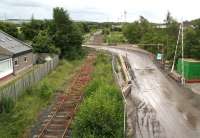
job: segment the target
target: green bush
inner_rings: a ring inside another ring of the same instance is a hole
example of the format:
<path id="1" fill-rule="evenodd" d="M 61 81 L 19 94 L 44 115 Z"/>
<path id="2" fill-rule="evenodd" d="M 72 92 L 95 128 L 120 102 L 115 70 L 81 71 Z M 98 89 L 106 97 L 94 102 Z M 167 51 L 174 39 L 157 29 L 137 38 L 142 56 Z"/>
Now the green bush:
<path id="1" fill-rule="evenodd" d="M 102 33 L 105 35 L 109 35 L 110 33 L 110 29 L 108 28 L 104 28 Z"/>
<path id="2" fill-rule="evenodd" d="M 28 95 L 32 95 L 33 93 L 33 87 L 28 87 L 30 88 L 27 88 L 26 92 Z"/>
<path id="3" fill-rule="evenodd" d="M 94 138 L 115 137 L 119 138 L 123 137 L 123 104 L 121 94 L 119 89 L 116 85 L 113 78 L 112 73 L 111 58 L 102 54 L 100 54 L 99 56 L 98 54 L 95 64 L 95 70 L 92 76 L 93 79 L 90 83 L 85 90 L 85 101 L 80 107 L 80 109 L 75 118 L 75 121 L 73 122 L 72 129 L 73 137 L 78 138 Z"/>
<path id="4" fill-rule="evenodd" d="M 99 54 L 95 62 L 94 63 L 94 64 L 97 68 L 98 67 L 102 66 L 98 64 L 103 64 L 109 62 L 109 58 L 107 57 L 103 54 Z M 97 65 L 98 65 L 99 66 L 97 66 Z M 95 73 L 94 72 L 94 74 L 95 74 Z"/>
<path id="5" fill-rule="evenodd" d="M 102 94 L 101 93 L 97 93 L 93 96 L 89 97 L 81 107 L 80 109 L 81 109 L 76 118 L 74 123 L 75 125 L 73 130 L 74 134 L 73 136 L 76 138 L 81 137 L 85 137 L 92 135 L 92 136 L 101 138 L 104 137 L 123 137 L 123 122 L 121 118 L 123 118 L 123 116 L 119 113 L 123 113 L 121 106 L 123 105 L 118 100 Z"/>
<path id="6" fill-rule="evenodd" d="M 10 113 L 14 107 L 14 102 L 12 98 L 10 97 L 3 97 L 0 102 L 0 113 L 3 113 L 1 112 L 6 113 Z"/>
<path id="7" fill-rule="evenodd" d="M 53 90 L 50 85 L 46 82 L 42 82 L 44 83 L 40 86 L 39 91 L 39 96 L 44 99 L 49 99 L 53 92 Z"/>
<path id="8" fill-rule="evenodd" d="M 110 33 L 108 36 L 107 34 L 106 42 L 109 44 L 113 44 L 124 43 L 126 40 L 124 36 L 121 32 L 114 32 Z"/>

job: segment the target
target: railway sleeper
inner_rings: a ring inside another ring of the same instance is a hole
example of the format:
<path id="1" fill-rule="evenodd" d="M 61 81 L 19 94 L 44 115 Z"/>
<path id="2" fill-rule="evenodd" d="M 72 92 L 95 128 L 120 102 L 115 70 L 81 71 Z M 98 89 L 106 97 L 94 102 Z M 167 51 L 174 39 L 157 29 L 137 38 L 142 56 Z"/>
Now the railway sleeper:
<path id="1" fill-rule="evenodd" d="M 80 92 L 73 92 L 68 94 L 69 97 L 73 96 L 76 97 L 76 96 L 79 97 L 83 94 Z"/>
<path id="2" fill-rule="evenodd" d="M 48 135 L 56 136 L 61 137 L 61 136 L 64 132 L 64 128 L 63 130 L 56 129 L 58 130 L 54 129 L 49 129 L 47 128 L 43 135 L 43 136 Z"/>
<path id="3" fill-rule="evenodd" d="M 82 94 L 75 94 L 72 93 L 68 94 L 68 96 L 66 100 L 64 101 L 74 101 L 80 99 L 81 95 Z"/>
<path id="4" fill-rule="evenodd" d="M 62 112 L 58 112 L 57 115 L 59 116 L 63 116 L 68 117 L 66 116 L 71 116 L 72 114 L 66 111 Z"/>
<path id="5" fill-rule="evenodd" d="M 66 127 L 66 124 L 51 124 L 50 123 L 49 128 L 62 129 Z"/>
<path id="6" fill-rule="evenodd" d="M 72 116 L 74 111 L 74 108 L 61 108 L 59 112 L 68 112 L 70 116 Z"/>
<path id="7" fill-rule="evenodd" d="M 69 116 L 68 117 L 60 118 L 56 117 L 52 119 L 54 120 L 51 120 L 51 124 L 63 124 L 72 118 Z"/>
<path id="8" fill-rule="evenodd" d="M 66 101 L 62 104 L 77 104 L 78 101 L 72 100 L 68 101 Z"/>
<path id="9" fill-rule="evenodd" d="M 70 99 L 68 100 L 73 101 L 80 101 L 81 99 L 81 95 L 69 95 L 70 97 Z"/>
<path id="10" fill-rule="evenodd" d="M 60 109 L 58 109 L 58 107 L 57 108 L 53 108 L 52 112 L 51 112 L 51 115 L 52 115 L 56 113 L 56 110 L 57 112 L 62 112 L 65 111 L 66 112 L 66 109 L 69 109 L 69 108 L 75 108 L 76 104 L 72 104 L 72 103 L 71 104 L 69 103 L 64 104 L 60 107 Z M 57 110 L 58 110 L 58 111 Z"/>
<path id="11" fill-rule="evenodd" d="M 58 136 L 50 135 L 46 135 L 41 138 L 61 138 Z"/>
<path id="12" fill-rule="evenodd" d="M 73 87 L 70 89 L 74 92 L 80 92 L 81 88 L 76 86 L 77 87 Z"/>
<path id="13" fill-rule="evenodd" d="M 59 109 L 63 110 L 62 109 L 74 109 L 75 108 L 77 104 L 65 104 Z M 68 110 L 66 110 L 66 111 L 67 111 Z"/>

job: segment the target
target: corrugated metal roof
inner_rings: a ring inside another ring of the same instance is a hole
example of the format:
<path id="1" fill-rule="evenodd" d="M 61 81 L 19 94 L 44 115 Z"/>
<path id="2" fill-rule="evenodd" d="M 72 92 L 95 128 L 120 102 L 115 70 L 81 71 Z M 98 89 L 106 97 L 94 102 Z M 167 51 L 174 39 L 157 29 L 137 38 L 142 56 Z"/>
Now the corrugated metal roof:
<path id="1" fill-rule="evenodd" d="M 12 53 L 15 54 L 30 50 L 32 49 L 30 46 L 19 40 L 18 40 L 15 38 L 11 36 L 0 30 L 0 47 L 2 47 L 6 49 Z"/>

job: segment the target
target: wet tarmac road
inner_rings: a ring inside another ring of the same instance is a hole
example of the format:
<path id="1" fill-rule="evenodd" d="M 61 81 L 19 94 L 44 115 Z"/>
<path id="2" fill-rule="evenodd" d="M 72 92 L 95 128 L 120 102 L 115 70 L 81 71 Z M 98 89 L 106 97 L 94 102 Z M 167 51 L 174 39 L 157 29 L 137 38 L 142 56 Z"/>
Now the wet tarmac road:
<path id="1" fill-rule="evenodd" d="M 154 65 L 149 55 L 139 52 L 135 51 L 130 51 L 126 52 L 126 50 L 105 47 L 103 49 L 109 51 L 113 53 L 119 53 L 127 57 L 135 76 L 134 82 L 131 94 L 133 97 L 137 97 L 140 101 L 137 106 L 137 112 L 136 135 L 137 138 L 200 138 L 200 125 L 199 120 L 200 116 L 199 111 L 196 111 L 191 105 L 187 105 L 187 101 L 186 97 L 183 105 L 179 99 L 175 100 L 169 97 L 177 96 L 183 89 L 176 84 L 176 83 L 165 77 L 163 73 L 158 69 L 156 65 Z M 181 106 L 185 106 L 186 104 L 190 110 L 181 110 Z M 193 116 L 193 114 L 197 114 L 197 117 Z M 192 111 L 192 113 L 189 112 Z"/>

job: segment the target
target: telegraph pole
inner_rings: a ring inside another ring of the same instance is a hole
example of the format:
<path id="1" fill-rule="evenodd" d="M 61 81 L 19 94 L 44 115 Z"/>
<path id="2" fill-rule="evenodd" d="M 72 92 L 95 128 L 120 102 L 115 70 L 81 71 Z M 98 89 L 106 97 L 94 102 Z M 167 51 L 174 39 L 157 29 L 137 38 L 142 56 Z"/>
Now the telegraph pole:
<path id="1" fill-rule="evenodd" d="M 185 81 L 184 72 L 184 42 L 183 38 L 184 40 L 183 29 L 184 29 L 183 22 L 181 24 L 181 35 L 182 39 L 181 43 L 182 51 L 182 73 L 181 82 L 184 86 L 185 85 Z"/>

